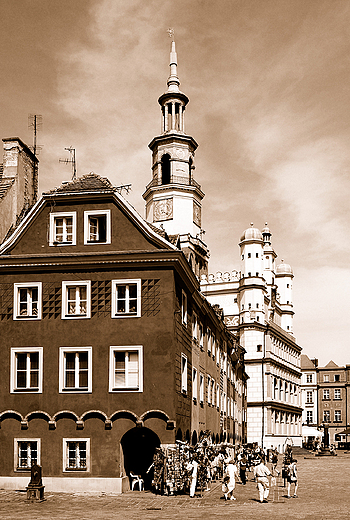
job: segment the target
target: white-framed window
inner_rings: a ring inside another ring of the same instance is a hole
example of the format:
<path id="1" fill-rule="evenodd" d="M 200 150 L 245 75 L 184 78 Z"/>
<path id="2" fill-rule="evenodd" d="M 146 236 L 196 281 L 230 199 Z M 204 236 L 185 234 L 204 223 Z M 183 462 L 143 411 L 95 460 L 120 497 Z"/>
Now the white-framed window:
<path id="1" fill-rule="evenodd" d="M 210 406 L 211 403 L 211 378 L 208 374 L 207 376 L 207 401 Z"/>
<path id="2" fill-rule="evenodd" d="M 340 400 L 341 398 L 341 389 L 334 389 L 334 400 Z"/>
<path id="3" fill-rule="evenodd" d="M 208 327 L 207 332 L 207 346 L 208 354 L 211 355 L 211 342 L 212 338 L 211 331 Z"/>
<path id="4" fill-rule="evenodd" d="M 324 410 L 323 413 L 323 421 L 328 423 L 329 421 L 330 423 L 330 410 Z"/>
<path id="5" fill-rule="evenodd" d="M 313 411 L 311 410 L 307 410 L 306 414 L 306 418 L 307 424 L 312 424 L 313 422 Z"/>
<path id="6" fill-rule="evenodd" d="M 312 380 L 313 378 L 312 374 L 307 374 L 306 377 L 306 383 L 312 383 Z"/>
<path id="7" fill-rule="evenodd" d="M 120 279 L 118 280 L 112 280 L 112 318 L 141 317 L 141 279 Z"/>
<path id="8" fill-rule="evenodd" d="M 199 342 L 201 350 L 205 349 L 204 348 L 204 337 L 203 330 L 203 326 L 200 322 L 199 327 Z"/>
<path id="9" fill-rule="evenodd" d="M 92 393 L 92 346 L 87 347 L 60 347 L 59 352 L 59 393 L 65 393 L 69 392 L 78 393 Z"/>
<path id="10" fill-rule="evenodd" d="M 211 403 L 214 407 L 215 405 L 215 381 L 212 377 L 211 382 Z"/>
<path id="11" fill-rule="evenodd" d="M 86 245 L 104 243 L 102 244 L 107 244 L 111 243 L 111 214 L 110 210 L 92 210 L 88 211 L 84 211 L 84 244 Z"/>
<path id="12" fill-rule="evenodd" d="M 324 375 L 323 378 L 324 383 L 325 382 L 329 382 L 329 375 Z"/>
<path id="13" fill-rule="evenodd" d="M 329 400 L 330 396 L 330 394 L 329 389 L 323 389 L 323 399 L 325 400 Z"/>
<path id="14" fill-rule="evenodd" d="M 185 325 L 187 325 L 187 294 L 182 289 L 181 307 L 181 311 L 182 323 Z"/>
<path id="15" fill-rule="evenodd" d="M 192 392 L 193 400 L 196 401 L 197 399 L 198 393 L 197 384 L 198 386 L 197 375 L 197 369 L 195 368 L 193 368 L 192 377 Z"/>
<path id="16" fill-rule="evenodd" d="M 341 420 L 341 410 L 335 410 L 334 413 L 334 421 L 337 422 L 341 422 L 342 418 Z"/>
<path id="17" fill-rule="evenodd" d="M 49 246 L 59 246 L 76 245 L 76 212 L 59 212 L 55 213 L 50 213 L 50 223 Z"/>
<path id="18" fill-rule="evenodd" d="M 187 392 L 187 357 L 185 354 L 181 354 L 181 391 L 185 393 Z"/>
<path id="19" fill-rule="evenodd" d="M 24 283 L 14 283 L 14 295 L 13 318 L 15 320 L 41 320 L 42 298 L 42 282 L 26 282 Z"/>
<path id="20" fill-rule="evenodd" d="M 32 465 L 41 463 L 40 457 L 41 455 L 41 438 L 14 438 L 14 471 L 30 471 Z"/>
<path id="21" fill-rule="evenodd" d="M 215 358 L 216 343 L 216 339 L 214 334 L 212 334 L 212 342 L 211 340 L 212 348 L 212 356 L 214 360 Z"/>
<path id="22" fill-rule="evenodd" d="M 42 392 L 43 360 L 43 347 L 13 347 L 11 350 L 11 367 L 10 390 L 11 393 L 15 393 L 20 392 L 29 393 L 33 392 L 38 393 Z"/>
<path id="23" fill-rule="evenodd" d="M 216 362 L 217 366 L 219 366 L 220 360 L 220 348 L 219 344 L 217 344 L 216 351 Z"/>
<path id="24" fill-rule="evenodd" d="M 193 338 L 193 339 L 197 340 L 198 338 L 198 323 L 197 316 L 194 312 L 193 314 L 193 318 L 192 322 L 193 332 L 192 330 Z"/>
<path id="25" fill-rule="evenodd" d="M 90 471 L 90 438 L 63 438 L 63 472 L 78 471 Z"/>
<path id="26" fill-rule="evenodd" d="M 216 389 L 216 406 L 218 410 L 220 406 L 220 388 L 219 384 L 217 384 Z"/>
<path id="27" fill-rule="evenodd" d="M 62 313 L 61 315 L 62 319 L 91 318 L 91 280 L 86 281 L 66 281 L 62 282 Z"/>
<path id="28" fill-rule="evenodd" d="M 109 378 L 109 392 L 143 392 L 143 348 L 140 344 L 136 346 L 110 346 L 110 353 Z"/>
<path id="29" fill-rule="evenodd" d="M 201 373 L 200 372 L 199 379 L 199 395 L 200 403 L 203 404 L 204 400 L 204 375 Z"/>
<path id="30" fill-rule="evenodd" d="M 311 404 L 313 403 L 313 392 L 311 391 L 307 391 L 306 394 L 306 403 Z"/>

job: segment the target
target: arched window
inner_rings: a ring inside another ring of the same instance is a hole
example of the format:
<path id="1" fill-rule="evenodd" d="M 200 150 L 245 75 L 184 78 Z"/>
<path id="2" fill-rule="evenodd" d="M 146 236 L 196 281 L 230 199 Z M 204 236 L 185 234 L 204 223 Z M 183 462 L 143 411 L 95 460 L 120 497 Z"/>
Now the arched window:
<path id="1" fill-rule="evenodd" d="M 162 180 L 162 184 L 169 184 L 170 182 L 170 158 L 169 154 L 166 154 L 162 156 L 161 162 Z"/>

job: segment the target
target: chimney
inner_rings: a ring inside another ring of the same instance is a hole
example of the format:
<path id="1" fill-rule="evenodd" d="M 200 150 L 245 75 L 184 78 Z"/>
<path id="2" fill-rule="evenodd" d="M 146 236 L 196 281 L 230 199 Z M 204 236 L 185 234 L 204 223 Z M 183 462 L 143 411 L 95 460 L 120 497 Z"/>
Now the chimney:
<path id="1" fill-rule="evenodd" d="M 38 197 L 38 161 L 28 146 L 17 137 L 2 139 L 3 143 L 3 160 L 2 169 L 0 169 L 0 243 L 18 223 L 27 212 L 35 203 Z"/>

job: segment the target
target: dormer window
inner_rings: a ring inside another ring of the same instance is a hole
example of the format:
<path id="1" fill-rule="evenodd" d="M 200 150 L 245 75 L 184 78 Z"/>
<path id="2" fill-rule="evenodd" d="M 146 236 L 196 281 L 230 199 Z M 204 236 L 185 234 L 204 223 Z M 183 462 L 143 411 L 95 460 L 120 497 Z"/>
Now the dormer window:
<path id="1" fill-rule="evenodd" d="M 97 210 L 93 211 L 84 211 L 84 245 L 95 244 L 107 244 L 111 242 L 111 235 L 110 210 Z"/>
<path id="2" fill-rule="evenodd" d="M 49 245 L 51 246 L 76 245 L 76 212 L 61 212 L 59 213 L 50 213 L 50 238 Z"/>

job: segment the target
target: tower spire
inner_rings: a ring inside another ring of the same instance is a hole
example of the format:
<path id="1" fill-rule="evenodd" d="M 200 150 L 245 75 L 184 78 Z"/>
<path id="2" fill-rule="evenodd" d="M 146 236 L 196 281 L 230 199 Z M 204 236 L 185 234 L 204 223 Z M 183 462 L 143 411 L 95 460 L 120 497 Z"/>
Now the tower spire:
<path id="1" fill-rule="evenodd" d="M 171 44 L 170 59 L 170 75 L 167 81 L 168 89 L 168 93 L 179 93 L 179 87 L 180 83 L 179 78 L 177 72 L 177 56 L 174 37 L 174 30 L 169 28 L 168 33 L 172 40 Z"/>

